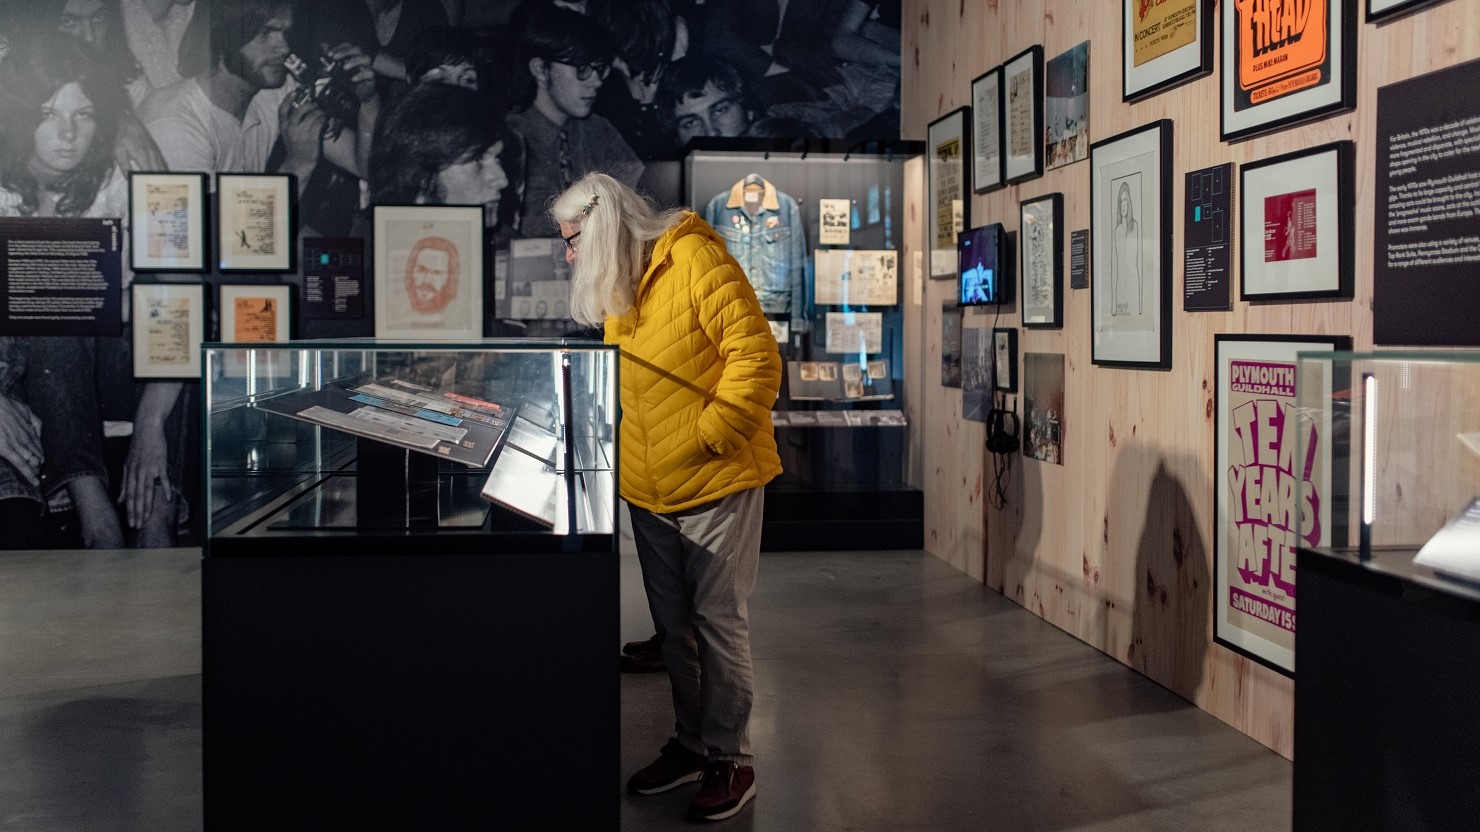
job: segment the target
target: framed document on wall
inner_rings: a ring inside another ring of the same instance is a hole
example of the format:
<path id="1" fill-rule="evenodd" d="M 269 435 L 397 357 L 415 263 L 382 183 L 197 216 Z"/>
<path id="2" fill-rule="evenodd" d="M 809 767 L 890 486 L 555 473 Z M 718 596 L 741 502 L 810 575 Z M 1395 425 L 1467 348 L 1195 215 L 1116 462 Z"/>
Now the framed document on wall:
<path id="1" fill-rule="evenodd" d="M 1334 336 L 1270 335 L 1217 335 L 1216 342 L 1214 501 L 1215 505 L 1213 605 L 1215 642 L 1290 676 L 1295 670 L 1296 548 L 1345 545 L 1346 507 L 1332 495 L 1333 465 L 1349 455 L 1335 445 L 1339 440 L 1329 409 L 1313 415 L 1296 407 L 1296 358 L 1299 352 L 1350 350 L 1351 338 Z M 1329 363 L 1320 377 L 1301 376 L 1299 385 L 1321 390 L 1323 402 L 1347 383 L 1333 377 Z M 1309 538 L 1300 538 L 1302 514 L 1316 520 Z M 1307 361 L 1301 365 L 1302 374 L 1322 364 Z"/>
<path id="2" fill-rule="evenodd" d="M 483 336 L 483 271 L 484 227 L 483 206 L 378 205 L 373 206 L 375 319 L 375 337 L 418 339 L 475 339 Z"/>
<path id="3" fill-rule="evenodd" d="M 1354 144 L 1346 140 L 1245 164 L 1240 172 L 1241 300 L 1282 300 L 1354 297 Z"/>
<path id="4" fill-rule="evenodd" d="M 256 343 L 285 342 L 291 340 L 291 308 L 293 287 L 285 284 L 225 284 L 219 288 L 218 312 L 220 319 L 220 341 L 227 343 Z"/>
<path id="5" fill-rule="evenodd" d="M 997 66 L 973 80 L 971 85 L 972 99 L 972 110 L 976 128 L 972 131 L 973 173 L 972 179 L 975 193 L 985 193 L 1003 186 L 1003 157 L 1002 66 Z"/>
<path id="6" fill-rule="evenodd" d="M 1222 4 L 1221 137 L 1225 142 L 1245 138 L 1352 109 L 1356 106 L 1356 0 L 1314 0 L 1278 7 L 1268 3 L 1227 1 Z"/>
<path id="7" fill-rule="evenodd" d="M 1042 46 L 1034 45 L 1003 65 L 1004 123 L 1005 152 L 1004 157 L 1005 181 L 1012 184 L 1043 174 L 1044 156 L 1043 101 L 1044 95 L 1044 59 Z"/>
<path id="8" fill-rule="evenodd" d="M 1153 4 L 1138 0 L 1121 0 L 1123 25 L 1122 30 L 1123 99 L 1128 102 L 1146 98 L 1191 80 L 1211 74 L 1213 67 L 1213 0 L 1168 0 Z"/>
<path id="9" fill-rule="evenodd" d="M 1019 263 L 1022 285 L 1020 300 L 1022 323 L 1025 328 L 1058 328 L 1062 326 L 1063 294 L 1063 202 L 1061 193 L 1052 193 L 1021 202 L 1018 238 L 1020 250 Z"/>
<path id="10" fill-rule="evenodd" d="M 927 135 L 927 222 L 926 227 L 929 277 L 937 279 L 956 278 L 956 235 L 970 225 L 970 168 L 965 155 L 970 145 L 970 108 L 961 107 L 930 123 Z"/>
<path id="11" fill-rule="evenodd" d="M 1171 188 L 1173 128 L 1170 120 L 1160 120 L 1102 141 L 1091 146 L 1092 292 L 1092 362 L 1097 365 L 1165 369 L 1171 366 L 1172 225 Z"/>
<path id="12" fill-rule="evenodd" d="M 160 272 L 205 272 L 210 270 L 207 229 L 208 175 L 201 173 L 132 172 L 129 176 L 131 227 L 130 268 L 137 273 Z"/>
<path id="13" fill-rule="evenodd" d="M 217 178 L 217 254 L 221 272 L 267 272 L 280 273 L 296 271 L 296 184 L 293 176 L 270 174 L 220 174 Z"/>
<path id="14" fill-rule="evenodd" d="M 199 379 L 201 375 L 201 344 L 203 340 L 205 313 L 205 284 L 167 284 L 134 282 L 131 286 L 134 377 L 139 378 Z"/>

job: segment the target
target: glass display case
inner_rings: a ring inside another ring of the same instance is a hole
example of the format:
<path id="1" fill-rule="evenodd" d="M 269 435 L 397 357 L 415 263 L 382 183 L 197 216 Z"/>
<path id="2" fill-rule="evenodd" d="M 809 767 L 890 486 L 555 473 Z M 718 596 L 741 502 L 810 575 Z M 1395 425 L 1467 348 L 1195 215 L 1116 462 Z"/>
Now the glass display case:
<path id="1" fill-rule="evenodd" d="M 611 829 L 617 826 L 618 792 L 612 789 L 570 789 L 569 784 L 618 782 L 620 694 L 614 647 L 620 642 L 616 499 L 616 350 L 590 341 L 397 342 L 346 340 L 247 345 L 209 344 L 204 346 L 204 447 L 208 533 L 201 567 L 203 772 L 206 827 L 214 829 L 440 828 Z M 577 756 L 489 754 L 490 750 L 550 745 L 582 748 Z M 564 794 L 557 806 L 525 797 Z M 520 668 L 520 682 L 509 684 L 510 667 Z"/>
<path id="2" fill-rule="evenodd" d="M 205 455 L 208 555 L 247 552 L 294 538 L 354 539 L 359 547 L 374 539 L 434 535 L 449 541 L 462 537 L 503 539 L 508 546 L 545 548 L 608 547 L 615 538 L 616 508 L 615 410 L 616 350 L 599 343 L 573 340 L 402 343 L 368 340 L 206 346 L 204 350 Z"/>
<path id="3" fill-rule="evenodd" d="M 747 275 L 771 324 L 785 367 L 781 392 L 772 414 L 784 472 L 767 487 L 765 549 L 912 547 L 923 545 L 920 492 L 907 483 L 909 437 L 903 397 L 904 163 L 924 148 L 907 142 L 845 150 L 768 146 L 763 142 L 711 139 L 695 145 L 684 159 L 684 200 L 716 229 Z"/>
<path id="4" fill-rule="evenodd" d="M 1332 513 L 1305 510 L 1300 515 L 1300 545 L 1318 553 L 1350 559 L 1374 569 L 1391 571 L 1480 599 L 1480 495 L 1480 352 L 1302 353 L 1298 366 L 1299 409 L 1316 425 L 1329 424 L 1334 459 L 1328 493 L 1323 495 L 1321 483 L 1294 476 L 1301 507 L 1329 503 Z M 1331 524 L 1330 535 L 1321 530 L 1322 521 Z M 1330 377 L 1329 391 L 1319 380 Z"/>
<path id="5" fill-rule="evenodd" d="M 1283 462 L 1290 473 L 1304 473 L 1328 440 L 1334 461 L 1329 482 L 1295 475 L 1299 507 L 1299 600 L 1294 708 L 1293 830 L 1472 829 L 1480 807 L 1470 774 L 1480 766 L 1480 713 L 1470 706 L 1480 688 L 1480 443 L 1480 352 L 1392 352 L 1374 353 L 1301 353 L 1297 373 L 1298 408 L 1306 431 L 1330 426 L 1320 441 L 1301 443 L 1307 451 Z"/>

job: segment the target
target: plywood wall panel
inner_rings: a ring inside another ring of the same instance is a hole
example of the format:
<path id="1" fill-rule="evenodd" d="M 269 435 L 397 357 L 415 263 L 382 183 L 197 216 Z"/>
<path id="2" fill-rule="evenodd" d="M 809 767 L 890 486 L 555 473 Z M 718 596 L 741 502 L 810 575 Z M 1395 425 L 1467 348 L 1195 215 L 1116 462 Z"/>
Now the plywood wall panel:
<path id="1" fill-rule="evenodd" d="M 1372 247 L 1377 87 L 1480 56 L 1480 0 L 1451 0 L 1381 26 L 1358 23 L 1358 110 L 1232 145 L 1219 141 L 1218 73 L 1134 104 L 1121 102 L 1120 3 L 1076 0 L 906 0 L 903 38 L 902 125 L 905 138 L 923 139 L 930 120 L 969 101 L 970 79 L 1034 44 L 1044 45 L 1046 59 L 1089 39 L 1092 142 L 1161 118 L 1173 120 L 1173 368 L 1162 372 L 1096 368 L 1090 361 L 1090 292 L 1065 289 L 1065 327 L 1059 331 L 1020 330 L 1019 352 L 1062 352 L 1066 360 L 1065 465 L 1055 466 L 1019 457 L 1014 461 L 1006 510 L 984 509 L 983 489 L 991 487 L 992 462 L 982 454 L 983 426 L 960 420 L 960 392 L 939 386 L 940 309 L 952 286 L 927 280 L 920 309 L 921 442 L 927 549 L 1064 629 L 1153 678 L 1282 754 L 1292 755 L 1291 720 L 1293 688 L 1289 679 L 1211 643 L 1214 336 L 1219 333 L 1298 333 L 1351 335 L 1358 349 L 1371 347 Z M 1352 301 L 1248 304 L 1237 300 L 1229 313 L 1181 313 L 1182 181 L 1187 171 L 1227 162 L 1244 163 L 1340 139 L 1356 141 L 1356 294 Z M 1064 193 L 1066 232 L 1089 227 L 1089 165 L 1083 161 L 972 200 L 972 224 L 998 221 L 1016 231 L 1019 201 L 1048 192 Z"/>

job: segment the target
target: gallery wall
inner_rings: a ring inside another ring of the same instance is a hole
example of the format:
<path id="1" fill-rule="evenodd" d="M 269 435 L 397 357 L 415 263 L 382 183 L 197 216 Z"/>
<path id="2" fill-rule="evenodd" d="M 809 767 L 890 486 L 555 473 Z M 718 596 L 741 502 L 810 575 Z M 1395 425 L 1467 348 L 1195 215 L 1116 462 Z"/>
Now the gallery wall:
<path id="1" fill-rule="evenodd" d="M 232 336 L 232 320 L 220 320 L 222 286 L 233 283 L 289 300 L 290 313 L 234 328 L 240 341 L 376 336 L 377 292 L 397 285 L 374 277 L 375 226 L 369 203 L 481 205 L 485 232 L 480 300 L 455 305 L 482 335 L 561 336 L 578 330 L 565 316 L 568 282 L 561 243 L 546 216 L 547 201 L 576 177 L 595 169 L 616 175 L 665 204 L 680 203 L 679 162 L 690 139 L 705 137 L 851 142 L 898 135 L 898 5 L 832 0 L 804 4 L 739 0 L 383 0 L 8 0 L 0 6 L 0 215 L 10 240 L 55 242 L 43 221 L 52 216 L 143 226 L 128 211 L 128 173 L 164 170 L 204 174 L 192 197 L 206 227 L 219 172 L 296 175 L 297 215 L 286 236 L 297 263 L 223 273 L 211 257 L 191 269 L 146 272 L 123 255 L 108 284 L 113 299 L 95 314 L 100 334 L 0 326 L 0 520 L 16 515 L 0 549 L 198 545 L 205 497 L 199 479 L 199 376 L 179 367 L 168 380 L 141 381 L 125 320 L 133 295 L 165 294 L 156 284 L 185 283 L 192 298 L 178 365 L 199 354 L 198 343 Z M 92 92 L 98 141 L 63 130 L 67 162 L 47 187 L 66 184 L 67 199 L 38 201 L 32 156 L 57 141 L 42 114 L 64 85 Z M 229 113 L 199 85 L 213 78 L 248 94 L 241 113 Z M 375 138 L 373 150 L 331 154 L 356 137 Z M 361 63 L 369 63 L 375 82 L 349 83 Z M 169 495 L 167 511 L 138 493 Z M 566 129 L 555 127 L 542 103 L 554 106 Z"/>
<path id="2" fill-rule="evenodd" d="M 1174 122 L 1172 163 L 1172 337 L 1170 370 L 1123 369 L 1092 365 L 1091 291 L 1065 288 L 1063 328 L 1019 330 L 1019 353 L 1059 353 L 1065 357 L 1063 465 L 1015 457 L 1001 509 L 991 507 L 995 459 L 984 450 L 985 426 L 962 418 L 962 392 L 939 384 L 942 305 L 953 301 L 956 284 L 910 272 L 919 306 L 916 423 L 929 425 L 920 435 L 920 475 L 926 495 L 926 548 L 1045 619 L 1161 683 L 1284 756 L 1292 756 L 1292 679 L 1213 642 L 1210 582 L 1213 578 L 1215 334 L 1234 333 L 1350 336 L 1357 350 L 1373 348 L 1373 248 L 1378 87 L 1480 57 L 1480 0 L 1447 0 L 1376 25 L 1358 8 L 1356 110 L 1242 141 L 1220 141 L 1220 70 L 1133 104 L 1122 102 L 1121 3 L 1049 0 L 973 3 L 915 0 L 905 5 L 901 118 L 904 138 L 925 139 L 929 122 L 970 100 L 972 79 L 1033 45 L 1042 45 L 1046 60 L 1089 40 L 1090 140 L 1096 142 L 1162 118 Z M 1249 303 L 1234 293 L 1231 312 L 1182 312 L 1183 177 L 1190 171 L 1229 162 L 1239 165 L 1338 140 L 1355 141 L 1355 290 L 1353 299 Z M 1016 232 L 1020 201 L 1051 192 L 1063 193 L 1065 232 L 1090 228 L 1090 161 L 1081 161 L 970 200 L 971 226 L 997 221 Z M 991 327 L 995 309 L 966 309 L 965 327 Z M 997 326 L 1018 326 L 1018 307 L 1008 307 Z M 909 206 L 916 222 L 924 205 Z"/>

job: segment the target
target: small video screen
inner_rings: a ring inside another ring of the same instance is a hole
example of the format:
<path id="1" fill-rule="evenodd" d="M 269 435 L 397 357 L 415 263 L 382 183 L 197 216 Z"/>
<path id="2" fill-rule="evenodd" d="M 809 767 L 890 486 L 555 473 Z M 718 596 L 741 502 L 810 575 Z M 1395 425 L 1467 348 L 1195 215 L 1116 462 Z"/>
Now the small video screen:
<path id="1" fill-rule="evenodd" d="M 1006 292 L 1008 288 L 1004 275 L 1005 247 L 1005 233 L 1002 224 L 996 223 L 961 232 L 958 236 L 958 303 L 962 306 L 996 305 L 1007 301 Z"/>

